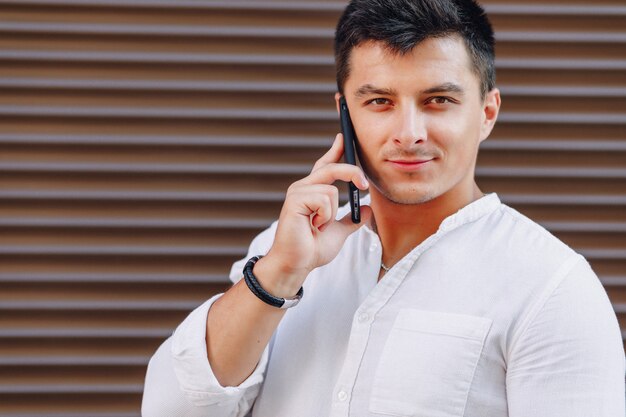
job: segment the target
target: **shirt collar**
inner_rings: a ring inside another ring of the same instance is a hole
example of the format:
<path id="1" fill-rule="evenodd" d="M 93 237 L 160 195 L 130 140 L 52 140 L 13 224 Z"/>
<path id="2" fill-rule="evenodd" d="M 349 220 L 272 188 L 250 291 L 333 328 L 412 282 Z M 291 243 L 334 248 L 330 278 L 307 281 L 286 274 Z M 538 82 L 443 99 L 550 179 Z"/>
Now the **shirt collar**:
<path id="1" fill-rule="evenodd" d="M 494 211 L 500 206 L 501 202 L 496 193 L 490 193 L 472 202 L 446 218 L 442 222 L 439 227 L 438 232 L 447 232 L 460 226 L 474 221 Z"/>
<path id="2" fill-rule="evenodd" d="M 443 220 L 438 229 L 438 233 L 447 232 L 456 228 L 464 224 L 472 222 L 480 218 L 493 212 L 500 206 L 501 202 L 496 192 L 487 194 L 465 206 Z M 370 204 L 370 196 L 369 194 L 361 200 L 361 204 Z M 367 224 L 363 228 L 376 237 L 376 233 Z"/>

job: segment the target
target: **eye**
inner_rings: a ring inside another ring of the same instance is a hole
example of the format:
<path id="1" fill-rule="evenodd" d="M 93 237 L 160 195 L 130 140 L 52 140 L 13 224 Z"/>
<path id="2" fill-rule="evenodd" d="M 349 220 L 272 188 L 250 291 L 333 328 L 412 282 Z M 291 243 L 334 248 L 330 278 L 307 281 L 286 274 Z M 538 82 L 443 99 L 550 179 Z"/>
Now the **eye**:
<path id="1" fill-rule="evenodd" d="M 436 96 L 438 97 L 433 97 L 428 100 L 427 99 L 427 103 L 433 102 L 436 104 L 440 104 L 453 103 L 453 102 L 450 98 L 442 96 Z"/>
<path id="2" fill-rule="evenodd" d="M 379 106 L 390 104 L 390 102 L 388 99 L 382 98 L 375 98 L 368 101 L 367 100 L 367 104 L 373 104 Z"/>

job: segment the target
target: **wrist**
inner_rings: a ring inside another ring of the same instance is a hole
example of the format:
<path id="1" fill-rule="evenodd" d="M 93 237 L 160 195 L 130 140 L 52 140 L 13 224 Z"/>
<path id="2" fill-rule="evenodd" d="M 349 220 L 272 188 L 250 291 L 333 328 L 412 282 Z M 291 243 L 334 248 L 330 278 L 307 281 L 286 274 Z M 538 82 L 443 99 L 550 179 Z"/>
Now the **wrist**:
<path id="1" fill-rule="evenodd" d="M 288 298 L 294 297 L 298 292 L 301 287 L 304 280 L 308 274 L 300 274 L 296 273 L 289 268 L 283 266 L 269 255 L 262 257 L 254 266 L 253 272 L 259 283 L 263 289 L 275 297 Z"/>

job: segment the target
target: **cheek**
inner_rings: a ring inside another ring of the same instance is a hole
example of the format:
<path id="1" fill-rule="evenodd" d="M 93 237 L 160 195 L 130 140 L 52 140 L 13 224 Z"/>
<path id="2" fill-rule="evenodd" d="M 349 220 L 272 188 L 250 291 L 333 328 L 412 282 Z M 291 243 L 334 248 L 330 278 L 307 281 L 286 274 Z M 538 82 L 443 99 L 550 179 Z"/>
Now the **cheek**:
<path id="1" fill-rule="evenodd" d="M 360 123 L 358 129 L 355 125 L 355 131 L 360 151 L 371 158 L 373 156 L 381 149 L 384 143 L 385 134 L 384 123 Z"/>
<path id="2" fill-rule="evenodd" d="M 449 117 L 438 117 L 430 120 L 427 126 L 428 135 L 428 139 L 433 147 L 438 149 L 446 154 L 454 154 L 455 150 L 461 145 L 464 128 L 457 118 Z"/>
<path id="3" fill-rule="evenodd" d="M 468 114 L 469 112 L 458 111 L 449 113 L 436 118 L 431 125 L 429 131 L 431 138 L 437 141 L 437 145 L 441 146 L 443 151 L 451 156 L 463 158 L 468 154 L 472 154 L 476 149 L 480 132 L 479 118 L 476 115 Z"/>

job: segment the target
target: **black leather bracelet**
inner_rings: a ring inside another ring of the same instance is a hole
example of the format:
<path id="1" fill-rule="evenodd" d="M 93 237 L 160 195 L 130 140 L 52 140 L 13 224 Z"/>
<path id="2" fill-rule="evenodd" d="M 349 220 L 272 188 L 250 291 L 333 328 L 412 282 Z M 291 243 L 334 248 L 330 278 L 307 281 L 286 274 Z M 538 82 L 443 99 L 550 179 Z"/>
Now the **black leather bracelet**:
<path id="1" fill-rule="evenodd" d="M 272 306 L 284 309 L 292 307 L 298 304 L 303 295 L 303 289 L 302 286 L 294 298 L 288 299 L 273 296 L 262 288 L 257 279 L 253 273 L 254 266 L 258 260 L 262 258 L 262 256 L 254 256 L 248 260 L 243 269 L 244 279 L 251 292 L 264 302 Z"/>

